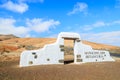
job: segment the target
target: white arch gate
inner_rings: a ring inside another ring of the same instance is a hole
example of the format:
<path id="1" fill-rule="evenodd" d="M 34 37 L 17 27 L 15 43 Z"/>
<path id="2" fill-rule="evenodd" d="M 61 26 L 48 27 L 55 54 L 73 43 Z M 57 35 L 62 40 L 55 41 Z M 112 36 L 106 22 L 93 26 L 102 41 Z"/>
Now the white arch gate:
<path id="1" fill-rule="evenodd" d="M 113 60 L 111 56 L 110 58 L 110 55 L 108 51 L 98 50 L 93 50 L 91 46 L 83 44 L 79 35 L 79 34 L 76 33 L 62 32 L 58 35 L 57 41 L 55 43 L 46 45 L 41 49 L 37 50 L 24 51 L 21 53 L 20 60 L 20 67 L 30 66 L 37 65 L 53 64 L 64 64 L 64 39 L 73 39 L 75 41 L 74 44 L 74 63 L 77 64 L 88 62 L 97 62 L 110 61 L 114 61 L 114 58 Z"/>

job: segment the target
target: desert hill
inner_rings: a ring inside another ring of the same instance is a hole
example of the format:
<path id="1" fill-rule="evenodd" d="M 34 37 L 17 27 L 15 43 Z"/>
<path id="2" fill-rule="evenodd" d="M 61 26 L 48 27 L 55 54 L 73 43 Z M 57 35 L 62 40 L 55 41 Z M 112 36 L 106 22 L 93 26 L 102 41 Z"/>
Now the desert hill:
<path id="1" fill-rule="evenodd" d="M 12 34 L 5 35 L 1 34 L 0 35 L 0 41 L 6 40 L 14 38 L 18 38 L 18 37 Z"/>
<path id="2" fill-rule="evenodd" d="M 27 50 L 34 50 L 39 49 L 43 47 L 45 46 L 43 45 L 54 43 L 56 40 L 56 38 L 24 38 L 12 37 L 9 39 L 8 39 L 9 37 L 7 39 L 7 40 L 1 39 L 4 41 L 0 41 L 0 61 L 2 58 L 2 60 L 4 59 L 1 57 L 6 57 L 4 58 L 10 57 L 8 58 L 15 57 L 19 57 L 22 51 Z M 89 45 L 93 47 L 93 49 L 103 50 L 107 50 L 111 52 L 111 53 L 115 53 L 120 54 L 120 47 L 108 45 L 96 43 L 88 41 L 83 40 L 82 42 L 85 44 Z M 71 42 L 69 41 L 67 41 L 67 44 L 71 45 Z"/>

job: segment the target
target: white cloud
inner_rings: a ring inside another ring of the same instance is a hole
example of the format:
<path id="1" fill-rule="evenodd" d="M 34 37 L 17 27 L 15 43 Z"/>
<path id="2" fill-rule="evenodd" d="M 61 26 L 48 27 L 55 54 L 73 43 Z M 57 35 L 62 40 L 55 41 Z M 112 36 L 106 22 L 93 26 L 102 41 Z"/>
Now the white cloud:
<path id="1" fill-rule="evenodd" d="M 38 3 L 36 2 L 43 3 L 45 1 L 43 0 L 4 0 L 0 1 L 2 3 L 4 3 L 0 5 L 0 8 L 5 8 L 7 10 L 13 11 L 14 12 L 23 13 L 27 11 L 29 7 L 30 6 L 26 3 Z"/>
<path id="2" fill-rule="evenodd" d="M 75 3 L 73 10 L 67 14 L 70 15 L 78 13 L 76 12 L 81 12 L 85 14 L 87 14 L 87 10 L 88 6 L 86 3 L 79 2 L 78 1 L 76 5 Z"/>
<path id="3" fill-rule="evenodd" d="M 44 20 L 40 18 L 36 18 L 29 20 L 31 19 L 27 19 L 25 23 L 27 25 L 21 26 L 22 25 L 18 26 L 14 25 L 18 23 L 17 22 L 15 19 L 11 18 L 0 18 L 0 34 L 13 34 L 20 37 L 29 37 L 34 34 L 31 34 L 32 31 L 39 33 L 45 32 L 50 30 L 51 29 L 56 28 L 54 27 L 60 24 L 60 22 L 58 21 L 56 21 L 52 19 L 48 20 Z"/>
<path id="4" fill-rule="evenodd" d="M 30 20 L 31 19 L 27 19 L 27 25 L 33 30 L 40 33 L 40 32 L 44 32 L 49 30 L 50 28 L 54 28 L 56 26 L 60 24 L 60 22 L 59 21 L 55 21 L 52 19 L 45 21 L 44 20 L 39 18 L 37 18 Z"/>
<path id="5" fill-rule="evenodd" d="M 118 21 L 115 21 L 111 24 L 120 24 L 120 20 L 116 20 Z"/>
<path id="6" fill-rule="evenodd" d="M 14 34 L 18 36 L 24 36 L 28 33 L 29 29 L 23 26 L 15 26 L 15 22 L 17 21 L 11 18 L 0 18 L 0 34 Z"/>
<path id="7" fill-rule="evenodd" d="M 101 21 L 102 22 L 98 21 L 100 22 L 95 22 L 97 23 L 93 24 L 93 27 L 96 27 L 105 26 L 105 23 Z"/>
<path id="8" fill-rule="evenodd" d="M 14 12 L 23 13 L 28 10 L 28 5 L 24 3 L 14 3 L 11 1 L 9 1 L 7 2 L 2 5 L 1 6 L 1 7 Z"/>
<path id="9" fill-rule="evenodd" d="M 107 44 L 111 45 L 115 45 L 120 46 L 120 31 L 111 31 L 113 32 L 108 32 L 94 33 L 82 33 L 81 35 L 84 40 L 86 40 L 99 43 Z"/>
<path id="10" fill-rule="evenodd" d="M 120 24 L 120 20 L 116 20 L 116 21 L 109 22 L 107 23 L 102 21 L 98 21 L 92 24 L 88 25 L 83 25 L 82 28 L 83 26 L 83 30 L 87 31 L 100 27 L 104 27 L 113 25 L 117 25 Z"/>
<path id="11" fill-rule="evenodd" d="M 104 22 L 100 21 L 97 22 L 90 25 L 85 25 L 83 26 L 83 30 L 85 30 L 86 31 L 91 30 L 98 27 L 102 27 L 106 25 Z"/>

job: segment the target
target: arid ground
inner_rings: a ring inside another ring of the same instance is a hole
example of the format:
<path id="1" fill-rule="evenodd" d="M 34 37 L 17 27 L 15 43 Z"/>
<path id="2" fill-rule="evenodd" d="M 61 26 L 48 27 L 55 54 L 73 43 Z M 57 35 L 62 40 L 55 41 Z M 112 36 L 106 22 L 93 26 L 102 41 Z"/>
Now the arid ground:
<path id="1" fill-rule="evenodd" d="M 114 62 L 107 62 L 91 63 L 86 63 L 77 65 L 75 64 L 59 65 L 43 65 L 31 67 L 27 67 L 21 68 L 19 66 L 19 60 L 12 61 L 8 61 L 0 62 L 0 80 L 120 80 L 120 62 L 119 58 L 115 59 L 118 61 Z"/>

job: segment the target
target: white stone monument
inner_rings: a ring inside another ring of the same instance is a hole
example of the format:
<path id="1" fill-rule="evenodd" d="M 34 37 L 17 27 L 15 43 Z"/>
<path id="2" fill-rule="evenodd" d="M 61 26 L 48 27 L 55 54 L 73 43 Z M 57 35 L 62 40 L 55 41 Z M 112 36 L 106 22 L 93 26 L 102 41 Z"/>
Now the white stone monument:
<path id="1" fill-rule="evenodd" d="M 80 35 L 76 33 L 66 32 L 61 32 L 58 36 L 57 41 L 55 43 L 46 45 L 41 49 L 35 50 L 24 51 L 21 53 L 20 60 L 20 67 L 30 66 L 39 65 L 57 64 L 64 64 L 64 39 L 67 39 L 74 40 L 74 48 L 73 46 L 74 54 L 73 52 L 74 56 L 74 63 L 77 64 L 89 62 L 96 62 L 111 61 L 115 61 L 110 55 L 108 51 L 100 50 L 93 50 L 91 46 L 83 44 L 81 40 Z"/>

